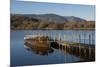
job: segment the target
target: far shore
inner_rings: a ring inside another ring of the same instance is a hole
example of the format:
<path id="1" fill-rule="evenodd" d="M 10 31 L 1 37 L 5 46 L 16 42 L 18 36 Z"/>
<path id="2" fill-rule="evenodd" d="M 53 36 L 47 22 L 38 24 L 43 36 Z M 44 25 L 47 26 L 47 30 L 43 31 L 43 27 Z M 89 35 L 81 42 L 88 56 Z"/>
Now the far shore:
<path id="1" fill-rule="evenodd" d="M 94 30 L 95 32 L 95 28 L 75 28 L 73 29 L 11 29 L 11 31 L 16 31 L 29 30 L 66 30 L 64 31 L 71 30 L 78 30 L 87 31 Z"/>

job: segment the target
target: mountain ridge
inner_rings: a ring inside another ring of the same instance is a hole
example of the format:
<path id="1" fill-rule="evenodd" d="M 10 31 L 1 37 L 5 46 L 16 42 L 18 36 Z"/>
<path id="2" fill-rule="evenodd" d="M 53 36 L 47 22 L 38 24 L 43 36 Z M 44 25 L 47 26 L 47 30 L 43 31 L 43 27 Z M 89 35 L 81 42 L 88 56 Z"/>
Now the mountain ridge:
<path id="1" fill-rule="evenodd" d="M 53 22 L 58 23 L 71 22 L 86 22 L 88 20 L 85 20 L 85 19 L 73 16 L 62 16 L 55 14 L 11 14 L 12 17 L 13 15 L 16 16 L 26 16 L 27 17 L 36 19 L 42 22 Z"/>

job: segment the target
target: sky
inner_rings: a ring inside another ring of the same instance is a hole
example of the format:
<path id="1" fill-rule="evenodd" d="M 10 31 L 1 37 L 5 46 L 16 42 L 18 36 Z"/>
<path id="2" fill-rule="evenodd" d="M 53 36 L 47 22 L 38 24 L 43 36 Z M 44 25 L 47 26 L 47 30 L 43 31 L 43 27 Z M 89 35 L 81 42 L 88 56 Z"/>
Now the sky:
<path id="1" fill-rule="evenodd" d="M 82 18 L 88 20 L 95 20 L 95 6 L 93 5 L 82 5 L 76 4 L 78 5 L 74 4 L 64 4 L 50 3 L 36 2 L 25 2 L 19 1 L 11 0 L 11 13 L 14 14 L 50 14 L 48 13 L 53 14 L 57 14 L 63 16 L 74 16 Z"/>

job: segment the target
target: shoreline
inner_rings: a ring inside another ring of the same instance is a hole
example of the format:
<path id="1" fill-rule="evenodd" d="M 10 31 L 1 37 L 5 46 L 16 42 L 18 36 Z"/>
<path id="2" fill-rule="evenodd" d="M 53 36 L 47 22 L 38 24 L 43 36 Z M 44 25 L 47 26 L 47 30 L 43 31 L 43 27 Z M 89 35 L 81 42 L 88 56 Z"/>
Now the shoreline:
<path id="1" fill-rule="evenodd" d="M 49 30 L 47 31 L 54 30 L 58 30 L 59 31 L 60 30 L 65 31 L 72 30 L 81 31 L 79 30 L 84 31 L 92 31 L 90 30 L 95 31 L 95 28 L 86 28 L 88 29 L 84 28 L 80 28 L 82 29 L 74 28 L 76 29 L 12 29 L 9 31 L 17 31 L 28 30 L 26 31 L 34 30 L 38 30 L 36 31 L 41 30 L 45 31 Z"/>

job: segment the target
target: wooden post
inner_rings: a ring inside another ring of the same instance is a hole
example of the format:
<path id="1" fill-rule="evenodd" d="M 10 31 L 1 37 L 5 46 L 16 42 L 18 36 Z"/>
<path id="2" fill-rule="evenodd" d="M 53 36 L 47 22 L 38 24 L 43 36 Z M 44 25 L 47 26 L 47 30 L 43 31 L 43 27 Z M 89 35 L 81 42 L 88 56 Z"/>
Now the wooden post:
<path id="1" fill-rule="evenodd" d="M 58 38 L 59 44 L 59 49 L 60 47 L 60 33 L 59 36 L 59 40 Z"/>
<path id="2" fill-rule="evenodd" d="M 48 32 L 46 32 L 46 36 L 50 37 L 48 35 Z"/>
<path id="3" fill-rule="evenodd" d="M 43 32 L 43 36 L 45 36 L 46 38 L 45 32 Z"/>
<path id="4" fill-rule="evenodd" d="M 75 38 L 75 42 L 77 42 L 77 36 L 75 32 L 74 36 Z"/>
<path id="5" fill-rule="evenodd" d="M 92 44 L 94 44 L 93 33 L 92 34 Z M 95 35 L 94 34 L 94 36 L 95 36 Z"/>
<path id="6" fill-rule="evenodd" d="M 56 40 L 56 37 L 54 32 L 53 35 L 54 39 L 53 37 L 55 43 Z"/>
<path id="7" fill-rule="evenodd" d="M 58 41 L 59 51 L 60 53 L 60 33 L 58 33 Z M 60 60 L 60 56 L 59 54 L 59 58 Z"/>
<path id="8" fill-rule="evenodd" d="M 67 38 L 65 34 L 64 36 L 64 40 L 65 44 L 66 44 Z M 63 46 L 65 46 L 65 52 L 66 50 L 66 45 Z"/>
<path id="9" fill-rule="evenodd" d="M 80 55 L 80 48 L 81 50 L 80 45 L 80 40 L 81 38 L 79 33 L 79 57 Z"/>
<path id="10" fill-rule="evenodd" d="M 65 57 L 65 64 L 66 62 L 66 52 L 67 54 L 66 49 L 66 45 L 64 45 Z M 66 35 L 64 35 L 64 44 L 66 44 Z"/>
<path id="11" fill-rule="evenodd" d="M 61 45 L 62 50 L 63 52 L 63 48 L 64 44 L 63 46 L 64 42 L 64 34 L 62 38 Z"/>
<path id="12" fill-rule="evenodd" d="M 72 43 L 73 41 L 73 35 L 71 33 L 72 37 Z"/>
<path id="13" fill-rule="evenodd" d="M 79 33 L 79 44 L 80 42 L 81 37 Z"/>
<path id="14" fill-rule="evenodd" d="M 91 38 L 90 40 L 91 37 L 89 33 L 89 46 L 91 43 Z"/>
<path id="15" fill-rule="evenodd" d="M 84 32 L 84 45 L 85 43 L 85 36 L 86 36 Z"/>
<path id="16" fill-rule="evenodd" d="M 93 44 L 93 34 L 91 34 L 91 44 Z"/>

